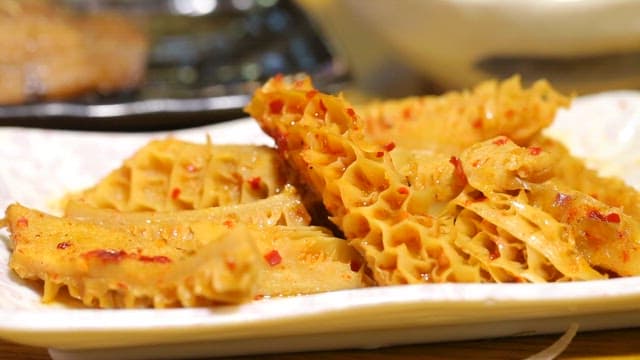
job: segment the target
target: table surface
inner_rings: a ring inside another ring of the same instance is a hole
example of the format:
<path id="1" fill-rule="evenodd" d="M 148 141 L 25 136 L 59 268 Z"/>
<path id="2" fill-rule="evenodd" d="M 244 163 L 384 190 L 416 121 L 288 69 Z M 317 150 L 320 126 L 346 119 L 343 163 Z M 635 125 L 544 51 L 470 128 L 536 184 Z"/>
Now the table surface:
<path id="1" fill-rule="evenodd" d="M 560 335 L 547 335 L 513 338 L 506 338 L 459 342 L 403 346 L 371 350 L 348 350 L 325 352 L 284 354 L 260 356 L 261 359 L 273 360 L 277 359 L 288 360 L 314 360 L 318 359 L 343 360 L 372 359 L 376 360 L 391 359 L 409 360 L 418 359 L 463 359 L 467 360 L 480 359 L 525 359 L 547 348 L 557 340 Z M 640 359 L 640 328 L 590 332 L 578 332 L 568 347 L 558 358 L 563 359 Z M 21 346 L 0 340 L 0 360 L 41 360 L 50 359 L 46 349 Z"/>

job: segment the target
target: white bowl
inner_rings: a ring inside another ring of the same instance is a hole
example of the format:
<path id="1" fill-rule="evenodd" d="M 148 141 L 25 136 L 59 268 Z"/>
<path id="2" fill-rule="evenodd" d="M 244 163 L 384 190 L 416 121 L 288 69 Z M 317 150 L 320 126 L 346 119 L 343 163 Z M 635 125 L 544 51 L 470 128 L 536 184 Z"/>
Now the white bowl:
<path id="1" fill-rule="evenodd" d="M 446 88 L 468 87 L 486 78 L 502 78 L 518 72 L 526 79 L 548 78 L 563 90 L 589 92 L 617 88 L 640 88 L 640 1 L 631 0 L 382 0 L 343 0 L 342 11 L 349 13 L 354 23 L 365 27 L 363 41 L 370 46 L 378 46 L 377 42 L 383 42 L 406 64 Z M 330 31 L 332 36 L 344 37 L 346 29 Z M 351 41 L 342 41 L 344 47 L 358 46 Z M 321 2 L 337 3 L 341 1 L 315 0 Z M 317 19 L 322 23 L 328 19 Z"/>

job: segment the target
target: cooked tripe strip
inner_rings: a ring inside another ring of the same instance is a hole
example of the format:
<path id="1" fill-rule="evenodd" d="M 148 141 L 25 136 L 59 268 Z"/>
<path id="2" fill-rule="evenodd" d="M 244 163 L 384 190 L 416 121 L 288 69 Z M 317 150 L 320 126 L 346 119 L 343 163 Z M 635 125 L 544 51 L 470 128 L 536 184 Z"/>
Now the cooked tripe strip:
<path id="1" fill-rule="evenodd" d="M 309 226 L 309 216 L 292 186 L 288 186 L 283 193 L 252 203 L 204 209 L 169 212 L 129 212 L 123 213 L 107 209 L 98 209 L 81 206 L 77 208 L 70 202 L 67 215 L 85 221 L 96 223 L 105 227 L 124 230 L 165 242 L 168 235 L 185 233 L 184 228 L 195 222 L 209 222 L 231 226 L 248 224 L 260 252 L 269 266 L 263 267 L 257 290 L 259 296 L 283 296 L 362 287 L 370 283 L 364 272 L 363 261 L 359 254 L 342 239 L 332 236 L 327 229 L 315 226 Z M 182 237 L 170 236 L 170 242 L 176 247 L 191 251 L 198 251 L 199 243 L 191 237 Z"/>
<path id="2" fill-rule="evenodd" d="M 461 206 L 472 211 L 486 221 L 527 243 L 527 247 L 545 255 L 549 270 L 553 267 L 563 275 L 560 279 L 587 279 L 603 277 L 596 270 L 609 274 L 624 276 L 640 274 L 640 222 L 623 213 L 622 209 L 608 205 L 586 194 L 556 183 L 556 178 L 552 176 L 556 166 L 557 157 L 537 147 L 521 148 L 502 136 L 473 146 L 463 152 L 460 158 L 470 186 L 455 202 Z M 494 258 L 501 256 L 497 242 L 493 247 L 497 247 Z"/>
<path id="3" fill-rule="evenodd" d="M 576 240 L 576 247 L 588 260 L 594 267 L 619 276 L 627 276 L 640 275 L 640 221 L 624 213 L 621 208 L 610 206 L 586 194 L 550 182 L 542 184 L 531 185 L 530 198 L 531 203 L 545 211 L 558 221 L 567 224 Z"/>
<path id="4" fill-rule="evenodd" d="M 455 246 L 454 217 L 445 215 L 436 217 L 420 212 L 421 206 L 411 206 L 412 201 L 420 201 L 421 197 L 413 198 L 414 191 L 403 174 L 396 168 L 389 153 L 394 148 L 380 146 L 368 140 L 362 132 L 362 121 L 344 99 L 319 93 L 306 77 L 295 80 L 276 77 L 259 89 L 246 109 L 275 140 L 279 150 L 290 164 L 322 199 L 333 220 L 349 241 L 364 257 L 377 283 L 381 285 L 408 283 L 453 281 L 464 282 L 492 281 L 490 275 L 477 263 L 468 263 L 467 256 Z M 456 166 L 451 166 L 450 171 L 455 172 Z"/>
<path id="5" fill-rule="evenodd" d="M 532 141 L 532 145 L 539 147 L 550 153 L 554 158 L 554 181 L 565 186 L 589 195 L 611 206 L 621 208 L 626 214 L 633 217 L 636 221 L 640 221 L 640 192 L 627 184 L 622 179 L 611 177 L 602 177 L 594 170 L 588 168 L 583 160 L 572 155 L 565 145 L 556 140 L 543 135 L 539 135 Z"/>
<path id="6" fill-rule="evenodd" d="M 28 279 L 41 279 L 45 281 L 44 301 L 54 300 L 59 288 L 66 285 L 71 295 L 82 300 L 86 305 L 104 307 L 154 306 L 154 307 L 207 305 L 219 302 L 243 302 L 254 296 L 263 297 L 284 296 L 363 287 L 369 284 L 361 256 L 342 239 L 332 236 L 327 229 L 309 226 L 285 226 L 267 223 L 262 226 L 244 224 L 227 220 L 220 223 L 213 221 L 180 222 L 166 216 L 149 223 L 102 223 L 89 219 L 82 220 L 54 217 L 13 204 L 6 212 L 14 248 L 10 265 L 19 276 Z M 175 213 L 178 220 L 183 210 Z M 229 231 L 237 227 L 243 231 Z"/>
<path id="7" fill-rule="evenodd" d="M 120 225 L 125 226 L 160 223 L 180 223 L 187 224 L 193 222 L 208 221 L 218 223 L 238 222 L 262 226 L 282 225 L 293 226 L 301 226 L 310 224 L 310 217 L 294 187 L 288 184 L 282 193 L 250 203 L 198 209 L 194 210 L 170 211 L 160 211 L 122 212 L 110 209 L 100 209 L 89 206 L 82 202 L 74 201 L 69 201 L 65 209 L 65 216 L 82 220 L 94 222 L 101 225 L 110 226 Z"/>
<path id="8" fill-rule="evenodd" d="M 529 88 L 523 88 L 519 77 L 515 76 L 502 82 L 488 81 L 480 84 L 471 91 L 451 92 L 438 96 L 411 97 L 397 100 L 376 101 L 357 108 L 358 114 L 362 115 L 365 132 L 380 145 L 393 141 L 399 146 L 414 149 L 428 149 L 446 153 L 452 155 L 473 144 L 500 135 L 507 136 L 520 145 L 528 145 L 531 138 L 553 121 L 557 108 L 569 105 L 569 99 L 555 91 L 548 82 L 541 80 L 536 82 Z"/>
<path id="9" fill-rule="evenodd" d="M 364 262 L 359 254 L 342 239 L 334 237 L 325 228 L 313 226 L 296 227 L 282 226 L 255 229 L 254 236 L 257 240 L 257 247 L 268 265 L 262 271 L 257 291 L 258 296 L 285 296 L 306 294 L 364 287 L 370 285 L 370 280 L 365 274 Z"/>
<path id="10" fill-rule="evenodd" d="M 70 295 L 82 301 L 85 305 L 109 308 L 116 307 L 159 307 L 208 305 L 218 303 L 239 303 L 252 298 L 255 294 L 260 268 L 263 264 L 251 234 L 245 227 L 237 226 L 232 229 L 211 223 L 196 223 L 185 227 L 182 231 L 166 232 L 164 242 L 153 236 L 145 236 L 77 220 L 52 216 L 16 204 L 9 206 L 6 213 L 13 249 L 9 265 L 22 279 L 44 279 L 44 302 L 53 300 L 61 287 L 66 286 Z M 184 237 L 189 237 L 192 243 L 202 244 L 196 249 L 186 249 L 174 246 L 176 239 L 185 243 Z"/>
<path id="11" fill-rule="evenodd" d="M 463 193 L 455 200 L 458 204 L 474 214 L 464 211 L 456 218 L 456 227 L 458 231 L 457 245 L 474 259 L 482 263 L 497 281 L 505 282 L 512 281 L 546 282 L 555 281 L 604 279 L 605 277 L 591 266 L 584 255 L 576 247 L 576 238 L 568 225 L 556 220 L 549 214 L 530 203 L 526 193 L 523 189 L 516 196 L 502 193 L 493 193 L 478 199 Z"/>
<path id="12" fill-rule="evenodd" d="M 71 200 L 83 202 L 93 207 L 115 209 L 121 211 L 164 211 L 186 209 L 193 209 L 251 202 L 273 195 L 281 191 L 287 183 L 287 177 L 282 161 L 274 149 L 262 146 L 197 144 L 173 139 L 152 141 L 139 150 L 120 167 L 112 172 L 93 187 L 75 195 L 69 196 Z"/>
<path id="13" fill-rule="evenodd" d="M 472 145 L 460 154 L 460 161 L 469 185 L 453 203 L 473 212 L 476 217 L 463 212 L 456 220 L 457 228 L 463 230 L 456 242 L 463 250 L 486 265 L 494 276 L 501 281 L 521 280 L 534 281 L 582 280 L 603 278 L 602 274 L 593 269 L 588 260 L 576 247 L 579 236 L 571 232 L 569 226 L 553 218 L 549 213 L 532 203 L 529 192 L 532 186 L 545 183 L 553 176 L 554 156 L 537 147 L 523 148 L 502 136 Z"/>

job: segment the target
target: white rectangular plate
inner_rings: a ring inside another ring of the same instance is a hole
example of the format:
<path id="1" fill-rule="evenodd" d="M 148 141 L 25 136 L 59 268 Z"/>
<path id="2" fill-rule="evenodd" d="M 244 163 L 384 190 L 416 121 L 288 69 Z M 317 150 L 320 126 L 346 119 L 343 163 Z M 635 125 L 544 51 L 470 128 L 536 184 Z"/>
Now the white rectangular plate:
<path id="1" fill-rule="evenodd" d="M 50 353 L 56 359 L 158 358 L 212 356 L 345 348 L 371 348 L 400 344 L 558 332 L 564 331 L 573 323 L 577 323 L 581 330 L 640 326 L 640 277 L 584 282 L 545 284 L 432 284 L 351 290 L 306 296 L 255 301 L 244 305 L 213 308 L 178 309 L 106 310 L 70 308 L 61 304 L 45 305 L 40 302 L 40 288 L 17 279 L 7 266 L 10 253 L 6 230 L 0 236 L 4 241 L 0 246 L 0 338 L 25 344 L 51 348 Z M 51 212 L 51 204 L 66 192 L 91 185 L 150 139 L 164 137 L 170 133 L 98 133 L 12 128 L 2 128 L 0 132 L 0 159 L 4 160 L 0 178 L 0 208 L 14 202 Z M 639 167 L 636 159 L 621 156 L 639 140 L 635 123 L 639 122 L 640 96 L 636 93 L 614 93 L 577 99 L 571 109 L 560 114 L 548 134 L 564 138 L 572 148 L 587 152 L 614 141 L 621 152 L 609 151 L 606 155 L 624 165 L 626 180 L 634 184 Z M 243 119 L 234 122 L 172 132 L 171 136 L 203 142 L 207 133 L 215 143 L 239 143 L 272 144 L 251 119 Z M 616 125 L 620 131 L 592 134 L 599 124 Z M 590 145 L 576 145 L 566 131 L 576 132 L 578 141 L 592 140 Z M 593 165 L 610 164 L 600 151 L 601 158 L 590 160 Z M 609 166 L 608 170 L 615 173 L 615 167 Z"/>

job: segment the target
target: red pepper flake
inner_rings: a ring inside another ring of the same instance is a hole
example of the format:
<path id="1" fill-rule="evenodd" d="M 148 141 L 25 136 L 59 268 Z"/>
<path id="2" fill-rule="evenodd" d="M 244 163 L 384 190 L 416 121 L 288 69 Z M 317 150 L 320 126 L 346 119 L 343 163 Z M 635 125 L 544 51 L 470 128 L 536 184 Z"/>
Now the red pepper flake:
<path id="1" fill-rule="evenodd" d="M 566 194 L 558 192 L 555 198 L 553 203 L 553 207 L 563 207 L 565 206 L 572 200 L 570 196 Z"/>
<path id="2" fill-rule="evenodd" d="M 595 209 L 591 209 L 587 214 L 589 218 L 610 223 L 620 223 L 621 219 L 619 214 L 615 213 L 611 213 L 606 215 L 603 214 L 599 211 Z"/>
<path id="3" fill-rule="evenodd" d="M 506 117 L 510 119 L 515 115 L 515 111 L 512 109 L 508 109 L 510 110 L 505 111 L 505 113 L 504 113 Z"/>
<path id="4" fill-rule="evenodd" d="M 607 215 L 606 216 L 605 218 L 607 222 L 612 223 L 620 223 L 621 221 L 620 215 L 616 213 L 611 213 Z"/>
<path id="5" fill-rule="evenodd" d="M 461 162 L 459 158 L 455 156 L 452 156 L 449 161 L 453 166 L 454 164 L 454 175 L 457 179 L 458 185 L 462 186 L 466 185 L 468 181 Z"/>
<path id="6" fill-rule="evenodd" d="M 20 228 L 24 228 L 28 227 L 29 223 L 28 219 L 26 217 L 22 216 L 16 220 L 16 226 Z"/>
<path id="7" fill-rule="evenodd" d="M 628 251 L 627 250 L 623 250 L 622 255 L 622 259 L 624 263 L 625 263 L 629 262 L 630 258 L 630 255 Z"/>
<path id="8" fill-rule="evenodd" d="M 235 225 L 233 220 L 228 219 L 223 222 L 224 223 L 222 224 L 228 228 L 233 228 L 234 226 Z"/>
<path id="9" fill-rule="evenodd" d="M 476 160 L 472 163 L 472 166 L 475 168 L 481 167 L 480 166 L 482 162 L 480 159 L 478 159 Z"/>
<path id="10" fill-rule="evenodd" d="M 174 200 L 178 199 L 181 193 L 181 189 L 179 188 L 173 188 L 171 194 L 171 198 Z"/>
<path id="11" fill-rule="evenodd" d="M 401 188 L 397 188 L 399 189 L 397 190 L 399 194 L 405 195 L 409 194 L 409 188 L 405 187 L 399 187 Z"/>
<path id="12" fill-rule="evenodd" d="M 307 99 L 311 99 L 316 96 L 319 92 L 320 91 L 313 89 L 315 90 L 311 90 L 306 93 L 306 97 Z"/>
<path id="13" fill-rule="evenodd" d="M 378 158 L 382 158 L 384 156 L 384 152 L 380 151 L 376 153 L 376 157 Z"/>
<path id="14" fill-rule="evenodd" d="M 283 110 L 284 105 L 284 101 L 279 99 L 278 99 L 271 101 L 269 104 L 269 110 L 271 114 L 281 114 Z"/>
<path id="15" fill-rule="evenodd" d="M 584 234 L 586 238 L 590 245 L 591 246 L 595 248 L 599 248 L 603 246 L 606 242 L 601 238 L 591 234 L 592 233 L 586 232 Z"/>
<path id="16" fill-rule="evenodd" d="M 589 218 L 596 220 L 605 221 L 605 217 L 602 213 L 595 209 L 591 209 L 587 214 Z"/>
<path id="17" fill-rule="evenodd" d="M 300 88 L 304 86 L 305 82 L 305 81 L 301 79 L 294 81 L 294 87 L 296 88 Z"/>
<path id="18" fill-rule="evenodd" d="M 56 245 L 57 250 L 58 249 L 63 250 L 67 248 L 72 245 L 68 242 L 61 242 Z"/>
<path id="19" fill-rule="evenodd" d="M 412 114 L 412 109 L 409 107 L 405 107 L 402 112 L 402 115 L 405 120 L 407 120 L 411 118 Z"/>
<path id="20" fill-rule="evenodd" d="M 355 110 L 352 108 L 347 108 L 346 111 L 349 116 L 353 119 L 356 119 L 356 115 L 357 117 Z"/>
<path id="21" fill-rule="evenodd" d="M 151 263 L 157 263 L 164 264 L 171 263 L 171 259 L 165 256 L 148 256 L 142 255 L 137 258 L 137 260 L 144 262 Z"/>
<path id="22" fill-rule="evenodd" d="M 277 250 L 273 250 L 268 253 L 264 255 L 264 258 L 270 266 L 275 266 L 281 263 L 282 259 L 282 258 L 278 251 Z"/>
<path id="23" fill-rule="evenodd" d="M 500 146 L 506 144 L 508 140 L 506 137 L 501 137 L 493 141 L 493 144 Z"/>
<path id="24" fill-rule="evenodd" d="M 391 142 L 385 145 L 384 146 L 384 150 L 388 152 L 392 151 L 396 146 L 394 142 Z"/>
<path id="25" fill-rule="evenodd" d="M 275 74 L 273 78 L 274 80 L 274 81 L 278 82 L 282 82 L 284 78 L 284 75 L 282 73 L 279 73 Z"/>
<path id="26" fill-rule="evenodd" d="M 106 249 L 97 249 L 95 250 L 89 251 L 81 255 L 84 259 L 96 258 L 104 262 L 118 262 L 124 259 L 128 256 L 124 250 Z"/>
<path id="27" fill-rule="evenodd" d="M 228 270 L 233 271 L 236 269 L 237 265 L 236 262 L 232 259 L 228 258 L 225 260 L 225 264 Z"/>
<path id="28" fill-rule="evenodd" d="M 482 129 L 483 127 L 483 118 L 479 118 L 481 117 L 477 118 L 472 122 L 472 127 L 476 129 Z"/>
<path id="29" fill-rule="evenodd" d="M 539 155 L 542 151 L 543 150 L 539 147 L 529 147 L 529 153 L 534 156 L 535 156 Z"/>
<path id="30" fill-rule="evenodd" d="M 261 178 L 259 175 L 248 180 L 248 182 L 250 186 L 253 190 L 259 190 L 261 186 Z"/>

